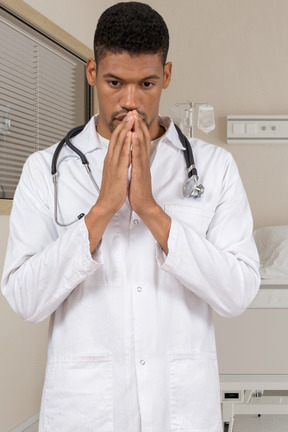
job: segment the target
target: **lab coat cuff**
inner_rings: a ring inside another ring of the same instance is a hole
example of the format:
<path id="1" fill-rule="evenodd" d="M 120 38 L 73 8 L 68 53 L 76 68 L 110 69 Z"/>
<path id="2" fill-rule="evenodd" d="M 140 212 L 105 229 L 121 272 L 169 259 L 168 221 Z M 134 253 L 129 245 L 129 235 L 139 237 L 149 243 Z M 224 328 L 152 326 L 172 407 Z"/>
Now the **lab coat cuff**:
<path id="1" fill-rule="evenodd" d="M 103 257 L 101 245 L 102 243 L 102 238 L 101 240 L 97 246 L 96 250 L 94 251 L 92 255 L 91 256 L 90 249 L 89 235 L 88 231 L 84 218 L 82 218 L 79 222 L 80 228 L 80 232 L 82 236 L 83 242 L 82 240 L 83 248 L 83 254 L 85 262 L 91 262 L 93 261 L 98 266 L 99 264 L 103 264 Z"/>
<path id="2" fill-rule="evenodd" d="M 163 270 L 168 270 L 178 265 L 180 259 L 179 254 L 179 244 L 177 247 L 177 243 L 179 239 L 179 225 L 172 217 L 171 221 L 171 225 L 169 234 L 168 239 L 168 254 L 166 254 L 158 243 L 156 249 L 156 257 L 159 267 Z M 178 254 L 177 252 L 178 249 Z"/>

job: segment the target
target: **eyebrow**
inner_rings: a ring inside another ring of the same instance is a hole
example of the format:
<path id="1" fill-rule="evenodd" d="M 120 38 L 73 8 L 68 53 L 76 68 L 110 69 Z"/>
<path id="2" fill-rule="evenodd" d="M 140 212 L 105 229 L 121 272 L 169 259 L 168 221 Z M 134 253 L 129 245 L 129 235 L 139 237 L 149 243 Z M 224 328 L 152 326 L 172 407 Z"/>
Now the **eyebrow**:
<path id="1" fill-rule="evenodd" d="M 111 73 L 108 73 L 103 75 L 103 78 L 112 78 L 118 81 L 125 81 L 124 79 L 117 76 Z M 145 81 L 153 79 L 158 80 L 160 80 L 160 77 L 157 75 L 152 75 L 148 76 L 143 78 L 142 77 L 140 81 Z"/>

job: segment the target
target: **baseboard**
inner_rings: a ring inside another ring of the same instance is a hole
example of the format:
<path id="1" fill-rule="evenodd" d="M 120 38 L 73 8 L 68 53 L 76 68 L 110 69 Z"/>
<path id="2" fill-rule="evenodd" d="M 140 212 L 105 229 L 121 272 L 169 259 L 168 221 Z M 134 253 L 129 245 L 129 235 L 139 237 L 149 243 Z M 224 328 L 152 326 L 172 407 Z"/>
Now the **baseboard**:
<path id="1" fill-rule="evenodd" d="M 39 420 L 39 413 L 36 414 L 25 421 L 15 428 L 9 431 L 12 432 L 24 432 L 27 428 L 31 426 Z"/>

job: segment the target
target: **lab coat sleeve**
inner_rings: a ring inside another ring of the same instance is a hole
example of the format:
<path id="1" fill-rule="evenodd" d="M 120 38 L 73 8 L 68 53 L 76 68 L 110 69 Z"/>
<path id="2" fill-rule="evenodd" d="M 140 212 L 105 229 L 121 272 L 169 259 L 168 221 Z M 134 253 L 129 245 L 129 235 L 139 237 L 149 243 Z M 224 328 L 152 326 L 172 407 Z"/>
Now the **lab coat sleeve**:
<path id="1" fill-rule="evenodd" d="M 214 210 L 214 215 L 204 236 L 200 235 L 194 228 L 182 223 L 171 215 L 172 220 L 168 243 L 169 252 L 167 257 L 158 245 L 157 256 L 158 263 L 161 269 L 169 273 L 195 294 L 209 304 L 216 312 L 226 317 L 232 317 L 241 314 L 249 305 L 257 293 L 260 284 L 258 254 L 253 237 L 253 223 L 249 205 L 234 159 L 228 154 L 228 163 L 224 174 L 218 202 Z"/>
<path id="2" fill-rule="evenodd" d="M 46 170 L 40 157 L 36 154 L 28 159 L 24 166 L 22 175 L 15 194 L 10 220 L 10 231 L 1 287 L 4 295 L 11 306 L 24 320 L 35 322 L 41 321 L 54 312 L 57 308 L 81 282 L 101 265 L 101 253 L 92 259 L 89 249 L 89 240 L 84 218 L 68 229 L 64 229 L 62 235 L 58 236 L 51 213 L 46 204 L 48 187 L 44 187 L 49 178 L 39 174 Z"/>

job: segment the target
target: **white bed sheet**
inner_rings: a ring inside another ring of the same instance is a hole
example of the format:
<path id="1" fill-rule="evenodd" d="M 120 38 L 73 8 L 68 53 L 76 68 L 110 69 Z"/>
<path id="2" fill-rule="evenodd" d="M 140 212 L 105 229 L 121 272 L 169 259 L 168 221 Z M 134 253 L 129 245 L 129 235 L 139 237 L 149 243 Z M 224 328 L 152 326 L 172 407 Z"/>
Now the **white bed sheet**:
<path id="1" fill-rule="evenodd" d="M 281 226 L 274 226 L 262 227 L 254 231 L 254 236 L 260 259 L 260 275 L 262 280 L 288 280 L 288 225 Z"/>

